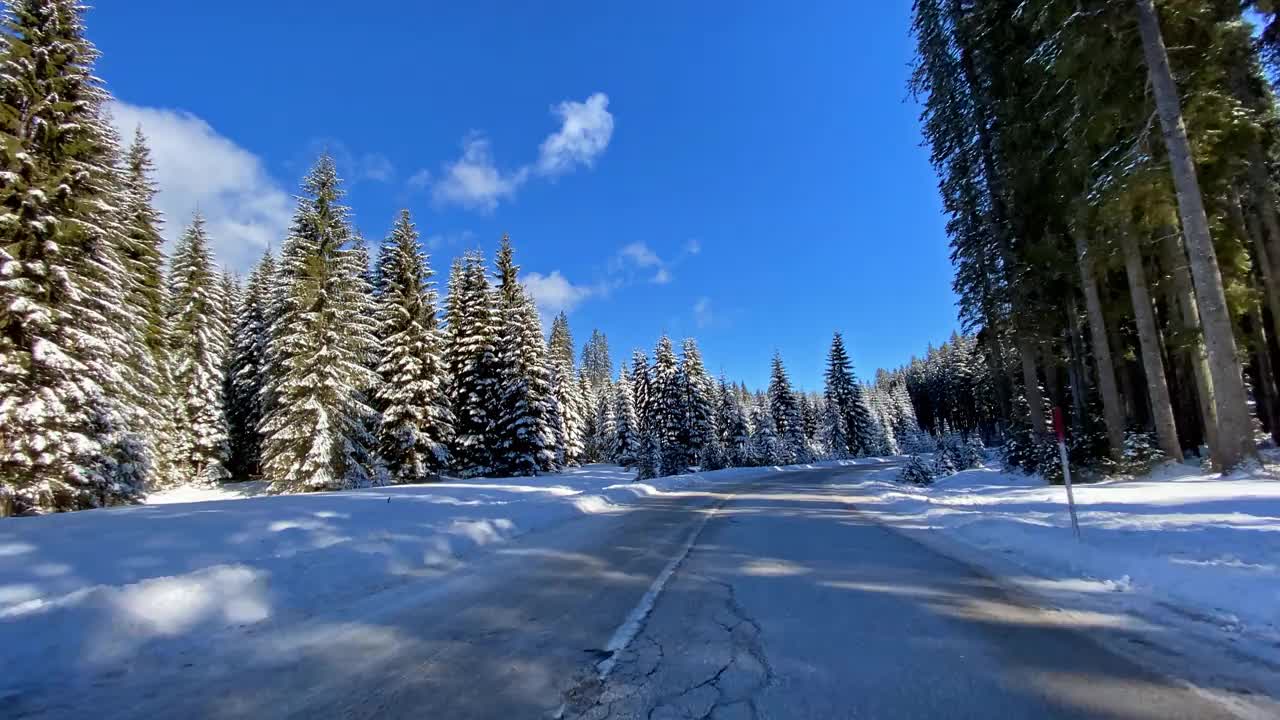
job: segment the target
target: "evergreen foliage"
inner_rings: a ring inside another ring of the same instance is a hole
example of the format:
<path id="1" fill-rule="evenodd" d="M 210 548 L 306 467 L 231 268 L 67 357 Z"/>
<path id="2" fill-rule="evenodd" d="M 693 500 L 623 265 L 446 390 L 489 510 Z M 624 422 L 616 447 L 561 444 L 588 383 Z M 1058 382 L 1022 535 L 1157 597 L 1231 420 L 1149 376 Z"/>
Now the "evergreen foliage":
<path id="1" fill-rule="evenodd" d="M 418 241 L 419 235 L 406 209 L 401 212 L 387 240 L 382 243 L 378 261 L 375 312 L 377 336 L 383 354 L 377 369 L 381 380 L 375 398 L 376 409 L 380 414 L 378 449 L 390 483 L 411 483 L 436 478 L 448 465 L 453 420 L 448 403 L 442 341 L 437 322 L 437 297 L 428 260 Z"/>
<path id="2" fill-rule="evenodd" d="M 367 420 L 374 413 L 365 389 L 378 386 L 379 378 L 369 367 L 369 359 L 379 354 L 373 317 L 373 304 L 360 258 L 353 250 L 348 208 L 340 204 L 342 187 L 332 159 L 323 155 L 305 180 L 288 238 L 283 245 L 279 269 L 278 307 L 274 308 L 268 353 L 272 366 L 268 392 L 270 401 L 263 423 L 263 473 L 276 490 L 321 490 L 363 486 L 372 482 L 374 469 L 369 464 L 375 439 L 370 436 Z"/>

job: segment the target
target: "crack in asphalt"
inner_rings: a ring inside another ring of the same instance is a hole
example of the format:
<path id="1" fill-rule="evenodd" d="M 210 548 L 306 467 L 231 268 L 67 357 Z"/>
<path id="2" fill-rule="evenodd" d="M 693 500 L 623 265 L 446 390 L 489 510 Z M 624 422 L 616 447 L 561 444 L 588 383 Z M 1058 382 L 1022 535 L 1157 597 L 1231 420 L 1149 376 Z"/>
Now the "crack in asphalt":
<path id="1" fill-rule="evenodd" d="M 588 677 L 568 692 L 564 717 L 592 720 L 644 717 L 648 720 L 712 720 L 731 708 L 745 709 L 746 717 L 760 718 L 755 696 L 775 682 L 776 677 L 763 645 L 760 625 L 739 602 L 732 583 L 700 576 L 694 576 L 721 595 L 719 608 L 705 621 L 723 633 L 723 639 L 712 640 L 705 645 L 709 652 L 724 645 L 727 657 L 715 670 L 698 681 L 671 692 L 662 692 L 663 681 L 671 682 L 688 669 L 668 661 L 667 649 L 646 623 L 632 645 L 620 655 L 615 672 L 603 682 Z"/>

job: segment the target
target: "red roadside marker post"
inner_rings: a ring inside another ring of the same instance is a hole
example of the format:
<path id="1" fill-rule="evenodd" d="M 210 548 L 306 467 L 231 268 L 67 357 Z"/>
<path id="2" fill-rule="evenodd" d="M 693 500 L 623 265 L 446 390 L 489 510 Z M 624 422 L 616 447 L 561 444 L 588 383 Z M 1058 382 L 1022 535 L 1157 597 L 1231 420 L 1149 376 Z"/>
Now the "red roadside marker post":
<path id="1" fill-rule="evenodd" d="M 1059 450 L 1060 459 L 1063 471 L 1070 515 L 1073 532 L 1078 541 L 1081 537 L 1073 495 L 1071 476 L 1069 467 L 1068 454 L 1065 442 L 1066 435 L 1063 411 L 1060 407 L 1054 407 L 1053 412 L 1053 424 Z"/>

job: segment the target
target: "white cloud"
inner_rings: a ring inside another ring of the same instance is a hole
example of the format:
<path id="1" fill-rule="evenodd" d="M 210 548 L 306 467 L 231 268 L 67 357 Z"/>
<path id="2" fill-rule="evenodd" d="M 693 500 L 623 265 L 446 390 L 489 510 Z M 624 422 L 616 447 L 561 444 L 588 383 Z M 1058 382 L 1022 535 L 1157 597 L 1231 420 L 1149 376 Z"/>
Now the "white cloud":
<path id="1" fill-rule="evenodd" d="M 695 324 L 699 328 L 704 328 L 711 324 L 713 317 L 710 299 L 706 297 L 700 297 L 695 303 L 693 307 L 693 316 Z"/>
<path id="2" fill-rule="evenodd" d="M 358 166 L 361 177 L 380 182 L 391 182 L 395 177 L 396 173 L 394 165 L 389 158 L 380 153 L 367 153 L 361 157 Z"/>
<path id="3" fill-rule="evenodd" d="M 633 242 L 621 248 L 610 264 L 610 272 L 616 275 L 621 274 L 632 275 L 629 271 L 634 268 L 639 269 L 654 269 L 653 274 L 649 276 L 649 282 L 656 284 L 666 284 L 672 282 L 673 276 L 667 263 L 651 248 L 645 242 Z"/>
<path id="4" fill-rule="evenodd" d="M 179 235 L 197 209 L 204 215 L 217 261 L 239 272 L 246 272 L 269 245 L 279 248 L 290 221 L 293 203 L 290 196 L 267 172 L 260 158 L 220 134 L 201 118 L 181 110 L 144 107 L 117 101 L 110 108 L 114 124 L 125 142 L 130 142 L 136 127 L 142 126 L 155 164 L 155 178 L 159 191 L 155 203 L 166 219 L 164 236 L 171 241 Z"/>
<path id="5" fill-rule="evenodd" d="M 598 156 L 604 152 L 610 142 L 614 126 L 613 115 L 607 110 L 609 99 L 604 93 L 597 92 L 588 97 L 584 102 L 565 101 L 552 108 L 553 113 L 561 118 L 562 124 L 559 130 L 546 138 L 541 146 L 537 167 L 540 175 L 557 176 L 571 171 L 579 165 L 591 168 Z"/>
<path id="6" fill-rule="evenodd" d="M 426 248 L 434 253 L 444 247 L 466 246 L 471 244 L 475 238 L 475 233 L 468 229 L 459 232 L 439 233 L 428 235 L 423 242 Z"/>
<path id="7" fill-rule="evenodd" d="M 599 288 L 575 285 L 562 275 L 561 271 L 557 270 L 547 275 L 535 272 L 526 273 L 523 278 L 523 284 L 533 297 L 542 315 L 548 317 L 562 311 L 569 312 L 583 301 L 601 291 Z"/>
<path id="8" fill-rule="evenodd" d="M 661 259 L 645 242 L 634 242 L 625 246 L 619 250 L 619 254 L 620 258 L 633 264 L 638 267 L 643 268 L 658 266 L 663 264 Z"/>
<path id="9" fill-rule="evenodd" d="M 459 159 L 444 166 L 441 176 L 434 179 L 425 169 L 409 178 L 410 187 L 424 187 L 433 181 L 433 197 L 437 203 L 458 205 L 469 209 L 492 212 L 502 200 L 514 197 L 516 191 L 533 175 L 550 178 L 566 174 L 580 167 L 591 167 L 608 146 L 613 132 L 613 116 L 607 111 L 608 97 L 602 93 L 595 93 L 582 102 L 564 101 L 553 107 L 552 112 L 561 118 L 561 128 L 546 138 L 540 146 L 538 161 L 507 172 L 502 171 L 495 163 L 490 143 L 481 133 L 473 132 L 463 142 L 463 154 Z"/>
<path id="10" fill-rule="evenodd" d="M 426 189 L 430 184 L 433 176 L 430 170 L 425 168 L 419 170 L 410 176 L 407 181 L 410 188 L 417 190 Z"/>
<path id="11" fill-rule="evenodd" d="M 517 189 L 527 179 L 527 169 L 523 168 L 513 173 L 504 174 L 495 166 L 488 139 L 478 134 L 473 134 L 464 141 L 462 157 L 445 167 L 443 177 L 434 185 L 433 194 L 436 202 L 457 204 L 467 208 L 490 212 L 495 209 L 500 199 L 512 197 Z"/>
<path id="12" fill-rule="evenodd" d="M 686 243 L 684 249 L 685 253 L 689 255 L 697 255 L 701 253 L 702 247 L 701 241 L 697 238 L 691 238 Z"/>

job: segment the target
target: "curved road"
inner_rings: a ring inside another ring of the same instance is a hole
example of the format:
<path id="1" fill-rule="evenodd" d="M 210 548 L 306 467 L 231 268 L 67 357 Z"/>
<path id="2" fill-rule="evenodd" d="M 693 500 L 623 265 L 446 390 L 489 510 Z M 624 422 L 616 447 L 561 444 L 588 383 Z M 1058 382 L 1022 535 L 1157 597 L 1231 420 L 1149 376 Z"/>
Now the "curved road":
<path id="1" fill-rule="evenodd" d="M 1006 595 L 992 580 L 865 518 L 838 497 L 839 479 L 864 471 L 854 468 L 773 475 L 768 482 L 644 500 L 628 513 L 584 517 L 548 531 L 523 536 L 443 580 L 376 597 L 359 617 L 329 618 L 262 632 L 196 661 L 170 664 L 160 658 L 97 687 L 73 689 L 18 714 L 25 717 L 168 718 L 420 718 L 424 719 L 615 718 L 1129 718 L 1208 720 L 1231 717 L 1224 708 L 1174 681 L 1153 674 L 1091 642 L 1081 627 L 1071 627 Z M 657 579 L 674 568 L 648 614 L 635 610 Z M 617 655 L 605 651 L 614 636 L 631 639 Z M 627 617 L 643 620 L 620 634 Z"/>

